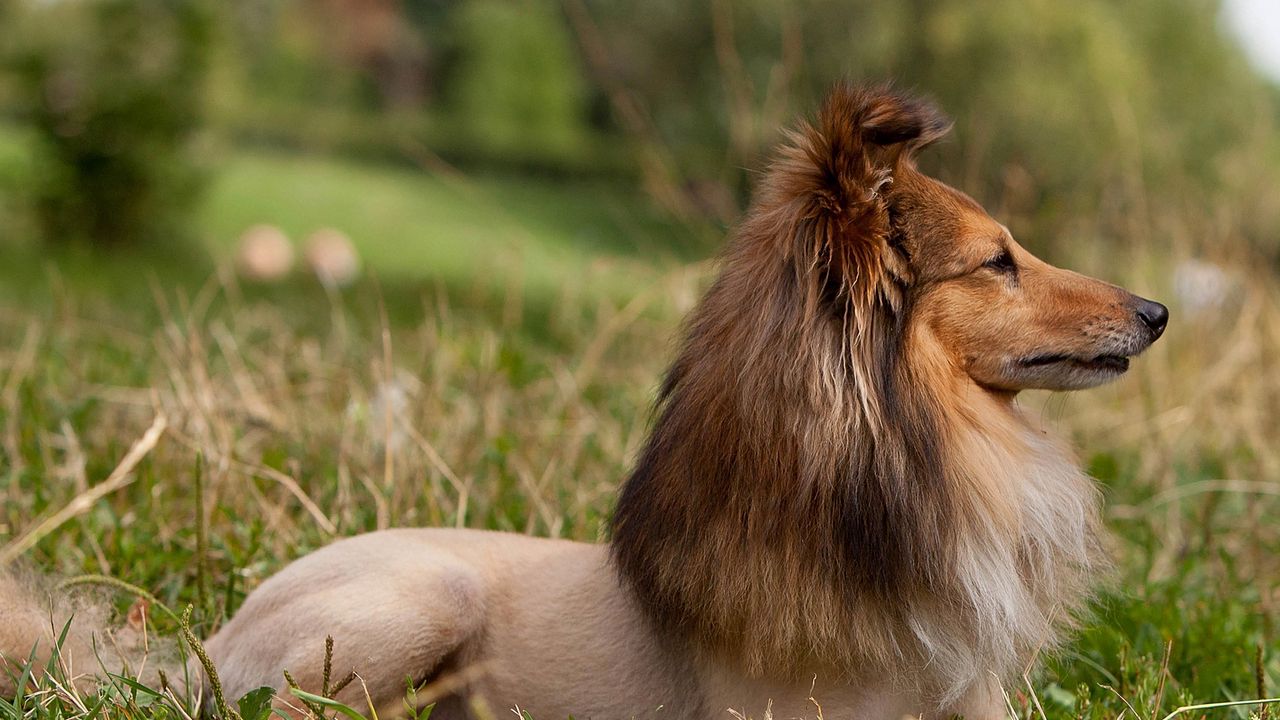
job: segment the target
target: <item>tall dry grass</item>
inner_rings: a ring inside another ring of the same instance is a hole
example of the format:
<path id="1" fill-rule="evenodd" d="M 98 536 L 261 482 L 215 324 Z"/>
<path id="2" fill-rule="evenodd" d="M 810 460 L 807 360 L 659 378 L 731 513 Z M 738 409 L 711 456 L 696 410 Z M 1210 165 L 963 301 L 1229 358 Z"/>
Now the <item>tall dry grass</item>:
<path id="1" fill-rule="evenodd" d="M 599 539 L 618 483 L 645 431 L 648 408 L 680 319 L 712 272 L 706 264 L 672 272 L 623 306 L 589 297 L 562 297 L 551 321 L 563 350 L 528 340 L 519 327 L 496 327 L 452 308 L 444 297 L 426 298 L 420 323 L 402 326 L 359 325 L 339 298 L 329 309 L 329 328 L 310 333 L 269 303 L 238 300 L 236 289 L 216 280 L 191 301 L 161 300 L 164 323 L 150 331 L 132 332 L 66 310 L 48 318 L 0 309 L 3 443 L 8 481 L 3 530 L 12 539 L 101 480 L 93 470 L 111 462 L 160 415 L 169 421 L 165 435 L 145 461 L 147 481 L 106 499 L 123 520 L 155 524 L 157 542 L 173 542 L 194 523 L 190 481 L 199 457 L 203 463 L 211 532 L 260 523 L 261 554 L 271 566 L 329 538 L 392 525 L 482 526 L 590 540 Z M 1273 519 L 1280 494 L 1280 295 L 1271 273 L 1253 264 L 1216 265 L 1231 284 L 1207 306 L 1193 312 L 1178 298 L 1173 277 L 1188 259 L 1137 248 L 1076 253 L 1079 267 L 1170 303 L 1174 315 L 1167 336 L 1135 364 L 1129 376 L 1104 389 L 1068 395 L 1026 394 L 1019 402 L 1077 441 L 1085 460 L 1106 454 L 1125 466 L 1125 485 L 1113 489 L 1109 513 L 1114 523 L 1151 522 L 1163 536 L 1163 554 L 1148 571 L 1164 573 L 1189 534 L 1207 533 L 1276 597 L 1280 560 L 1252 549 L 1275 543 L 1280 527 Z M 97 533 L 78 533 L 73 521 L 41 548 L 65 566 L 96 566 L 105 573 L 118 572 Z M 70 561 L 59 553 L 68 543 L 93 556 Z M 39 488 L 29 487 L 23 477 L 39 477 Z M 140 499 L 149 515 L 134 517 Z"/>
<path id="2" fill-rule="evenodd" d="M 193 525 L 192 477 L 202 465 L 211 536 L 257 524 L 266 571 L 328 538 L 396 525 L 482 526 L 596 540 L 629 456 L 643 438 L 650 393 L 657 381 L 674 324 L 695 297 L 699 269 L 673 271 L 623 305 L 566 291 L 553 312 L 549 330 L 568 347 L 557 352 L 519 327 L 495 325 L 471 312 L 456 312 L 444 296 L 425 296 L 420 323 L 363 323 L 335 296 L 327 328 L 311 333 L 269 302 L 244 301 L 235 287 L 216 279 L 193 299 L 158 296 L 162 324 L 150 330 L 130 331 L 105 322 L 91 309 L 82 317 L 70 297 L 53 316 L 32 315 L 15 308 L 0 308 L 0 400 L 7 477 L 2 530 L 10 542 L 96 485 L 101 471 L 161 416 L 168 427 L 130 484 L 106 499 L 122 525 L 153 524 L 155 542 L 180 542 Z M 64 567 L 94 567 L 103 573 L 128 573 L 112 561 L 100 528 L 85 533 L 71 519 L 37 547 Z M 377 307 L 359 310 L 377 318 Z"/>

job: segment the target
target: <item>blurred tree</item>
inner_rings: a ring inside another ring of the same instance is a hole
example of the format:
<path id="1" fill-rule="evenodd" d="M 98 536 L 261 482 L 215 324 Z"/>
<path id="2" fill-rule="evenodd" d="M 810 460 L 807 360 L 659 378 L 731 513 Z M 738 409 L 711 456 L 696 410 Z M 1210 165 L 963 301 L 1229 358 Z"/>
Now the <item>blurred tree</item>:
<path id="1" fill-rule="evenodd" d="M 336 0 L 290 1 L 265 3 L 258 0 L 229 0 L 223 4 L 235 57 L 219 59 L 241 65 L 237 78 L 254 103 L 265 102 L 276 105 L 294 104 L 318 108 L 329 106 L 368 112 L 420 108 L 431 86 L 428 49 L 419 29 L 406 22 L 401 0 Z"/>
<path id="2" fill-rule="evenodd" d="M 15 47 L 8 59 L 16 77 L 18 111 L 32 124 L 38 137 L 32 194 L 46 241 L 61 244 L 83 242 L 107 246 L 152 241 L 169 241 L 186 235 L 184 219 L 198 188 L 200 175 L 191 145 L 200 124 L 203 106 L 202 86 L 211 31 L 211 16 L 200 0 L 87 0 L 83 2 L 23 4 L 18 14 Z"/>
<path id="3" fill-rule="evenodd" d="M 534 0 L 467 0 L 456 9 L 451 18 L 457 61 L 448 79 L 450 108 L 457 132 L 465 133 L 490 155 L 517 159 L 564 159 L 583 152 L 586 139 L 586 89 L 579 62 L 562 14 L 551 4 Z"/>
<path id="4" fill-rule="evenodd" d="M 214 122 L 234 136 L 304 148 L 402 159 L 420 157 L 422 147 L 461 164 L 502 165 L 553 171 L 616 172 L 627 164 L 619 152 L 602 152 L 600 115 L 591 115 L 587 82 L 564 18 L 555 5 L 529 0 L 281 0 L 269 4 L 254 0 L 225 0 L 230 42 L 216 53 Z"/>
<path id="5" fill-rule="evenodd" d="M 405 20 L 400 0 L 326 0 L 316 6 L 325 23 L 324 33 L 335 40 L 333 51 L 341 61 L 356 68 L 368 77 L 377 97 L 377 105 L 389 109 L 417 108 L 422 105 L 429 87 L 427 49 L 423 39 L 414 27 Z"/>

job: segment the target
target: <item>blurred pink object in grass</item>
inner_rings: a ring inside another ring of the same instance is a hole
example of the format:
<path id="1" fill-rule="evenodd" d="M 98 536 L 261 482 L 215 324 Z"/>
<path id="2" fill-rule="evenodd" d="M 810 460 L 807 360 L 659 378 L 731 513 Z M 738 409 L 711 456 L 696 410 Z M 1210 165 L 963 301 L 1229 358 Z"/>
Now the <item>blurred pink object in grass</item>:
<path id="1" fill-rule="evenodd" d="M 322 283 L 331 287 L 340 287 L 348 285 L 359 275 L 361 264 L 359 256 L 354 246 L 346 234 L 336 229 L 325 228 L 316 231 L 310 235 L 306 242 L 304 257 L 306 264 Z"/>
<path id="2" fill-rule="evenodd" d="M 295 256 L 293 248 L 286 234 L 276 226 L 262 224 L 253 226 L 244 232 L 238 244 L 235 259 L 236 266 L 241 275 L 249 279 L 262 282 L 278 281 L 290 273 L 294 267 Z"/>

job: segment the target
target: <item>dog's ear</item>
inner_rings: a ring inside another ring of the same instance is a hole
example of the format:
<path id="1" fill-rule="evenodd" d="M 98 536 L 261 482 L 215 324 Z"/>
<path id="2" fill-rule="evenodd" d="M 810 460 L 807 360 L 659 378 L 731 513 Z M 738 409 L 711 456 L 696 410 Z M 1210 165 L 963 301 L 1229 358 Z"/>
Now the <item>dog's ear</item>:
<path id="1" fill-rule="evenodd" d="M 904 147 L 912 151 L 928 145 L 945 135 L 952 123 L 931 103 L 924 99 L 896 92 L 887 87 L 858 91 L 846 87 L 835 90 L 828 99 L 824 115 L 824 121 L 838 124 L 827 129 L 837 133 L 842 116 L 854 118 L 866 142 L 881 147 Z"/>
<path id="2" fill-rule="evenodd" d="M 830 93 L 819 114 L 817 123 L 802 132 L 807 158 L 814 168 L 812 192 L 819 209 L 837 215 L 849 215 L 850 211 L 871 200 L 877 199 L 881 189 L 891 181 L 898 164 L 918 150 L 942 137 L 950 129 L 950 121 L 927 100 L 896 91 L 886 85 L 863 87 L 839 85 Z"/>
<path id="3" fill-rule="evenodd" d="M 887 250 L 890 228 L 888 205 L 883 192 L 916 151 L 945 135 L 951 122 L 928 101 L 895 90 L 886 85 L 857 87 L 841 84 L 829 94 L 814 124 L 802 126 L 774 164 L 764 198 L 785 206 L 792 215 L 797 258 L 805 266 L 821 270 L 824 295 L 834 288 L 842 297 L 871 297 L 889 272 L 899 277 L 905 272 Z"/>

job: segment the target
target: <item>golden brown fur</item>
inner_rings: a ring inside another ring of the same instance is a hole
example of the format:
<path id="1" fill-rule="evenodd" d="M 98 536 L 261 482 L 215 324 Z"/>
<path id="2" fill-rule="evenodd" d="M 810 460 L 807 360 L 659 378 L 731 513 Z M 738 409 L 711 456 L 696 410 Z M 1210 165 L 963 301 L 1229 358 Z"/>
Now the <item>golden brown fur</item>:
<path id="1" fill-rule="evenodd" d="M 286 666 L 307 685 L 317 672 L 315 649 L 333 633 L 340 666 L 360 669 L 376 704 L 395 709 L 405 680 L 430 683 L 470 669 L 469 681 L 437 709 L 439 717 L 462 717 L 468 698 L 502 709 L 517 705 L 539 718 L 709 717 L 733 706 L 759 717 L 771 701 L 778 717 L 808 714 L 811 690 L 829 717 L 882 717 L 959 712 L 978 719 L 1002 714 L 995 682 L 1011 677 L 1073 622 L 1101 565 L 1097 492 L 1066 450 L 1013 403 L 1020 388 L 1078 389 L 1112 379 L 1164 330 L 1165 309 L 1104 283 L 1049 266 L 1027 253 L 970 198 L 916 171 L 913 154 L 945 133 L 948 124 L 929 104 L 882 87 L 839 87 L 813 124 L 794 132 L 762 182 L 752 207 L 725 254 L 721 274 L 689 319 L 683 342 L 661 390 L 654 429 L 619 497 L 609 548 L 491 533 L 432 530 L 388 531 L 339 542 L 293 564 L 259 588 L 208 645 L 232 694 L 279 680 Z"/>

